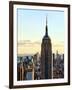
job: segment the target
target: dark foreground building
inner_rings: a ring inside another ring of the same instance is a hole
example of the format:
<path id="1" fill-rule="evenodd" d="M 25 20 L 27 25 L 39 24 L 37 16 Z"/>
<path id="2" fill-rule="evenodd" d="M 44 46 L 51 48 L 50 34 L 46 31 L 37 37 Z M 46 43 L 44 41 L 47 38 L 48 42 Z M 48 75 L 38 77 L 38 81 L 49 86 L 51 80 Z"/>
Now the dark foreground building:
<path id="1" fill-rule="evenodd" d="M 51 40 L 49 36 L 48 35 L 48 30 L 47 23 L 47 19 L 46 17 L 46 22 L 45 35 L 42 40 L 41 49 L 41 79 L 51 79 L 52 77 L 52 49 Z"/>

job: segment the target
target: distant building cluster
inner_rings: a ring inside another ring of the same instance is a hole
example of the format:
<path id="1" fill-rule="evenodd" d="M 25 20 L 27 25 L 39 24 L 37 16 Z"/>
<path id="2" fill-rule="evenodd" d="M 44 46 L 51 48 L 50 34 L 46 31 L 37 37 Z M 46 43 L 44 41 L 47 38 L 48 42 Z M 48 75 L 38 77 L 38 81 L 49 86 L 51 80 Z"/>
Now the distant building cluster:
<path id="1" fill-rule="evenodd" d="M 58 55 L 58 50 L 56 56 L 54 53 L 53 56 L 53 78 L 64 78 L 64 54 L 60 55 L 59 53 Z"/>
<path id="2" fill-rule="evenodd" d="M 46 24 L 45 31 L 46 29 L 45 33 L 44 38 L 43 36 L 41 47 L 41 55 L 38 54 L 40 53 L 33 54 L 35 55 L 20 56 L 17 57 L 17 80 L 37 80 L 44 79 L 48 79 L 57 78 L 55 79 L 60 78 L 64 78 L 64 54 L 60 55 L 60 53 L 59 55 L 57 50 L 57 54 L 53 54 L 52 51 L 52 45 L 50 37 L 48 35 L 47 18 L 46 17 Z"/>
<path id="3" fill-rule="evenodd" d="M 39 53 L 34 54 L 36 55 L 22 56 L 18 56 L 17 71 L 17 80 L 38 80 L 42 79 L 41 76 L 42 76 L 41 73 L 42 75 L 41 70 L 41 66 L 40 68 L 41 62 L 40 63 L 41 55 L 40 57 Z M 54 52 L 52 55 L 53 64 L 52 69 L 53 67 L 52 74 L 52 78 L 56 79 L 59 78 L 64 78 L 64 54 L 58 54 L 58 52 L 55 54 Z"/>
<path id="4" fill-rule="evenodd" d="M 38 53 L 34 54 L 36 55 L 22 56 L 18 56 L 18 57 L 17 60 L 18 58 L 17 69 L 17 80 L 35 80 L 40 79 L 40 58 Z"/>
<path id="5" fill-rule="evenodd" d="M 34 79 L 34 75 L 33 77 L 34 73 L 34 66 L 33 57 L 31 56 L 20 56 L 18 57 L 17 70 L 17 80 L 27 80 L 27 79 L 29 80 L 32 79 L 30 80 Z M 30 72 L 30 73 L 29 74 L 29 72 Z M 28 77 L 28 75 L 29 75 L 29 76 Z M 29 79 L 29 77 L 30 77 L 30 78 Z"/>

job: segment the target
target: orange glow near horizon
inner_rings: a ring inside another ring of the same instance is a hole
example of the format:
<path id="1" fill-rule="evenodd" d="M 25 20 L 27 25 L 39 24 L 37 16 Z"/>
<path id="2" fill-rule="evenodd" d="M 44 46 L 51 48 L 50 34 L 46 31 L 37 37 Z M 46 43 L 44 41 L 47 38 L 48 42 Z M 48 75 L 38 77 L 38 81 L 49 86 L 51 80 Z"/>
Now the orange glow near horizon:
<path id="1" fill-rule="evenodd" d="M 28 54 L 34 54 L 38 52 L 40 53 L 41 51 L 41 43 L 37 42 L 27 42 L 25 43 L 18 43 L 17 54 L 19 55 L 23 54 L 21 55 Z M 60 43 L 60 45 L 57 41 L 55 44 L 52 44 L 52 53 L 56 53 L 56 51 L 59 51 L 57 52 L 61 54 L 64 53 L 64 47 L 63 43 Z"/>

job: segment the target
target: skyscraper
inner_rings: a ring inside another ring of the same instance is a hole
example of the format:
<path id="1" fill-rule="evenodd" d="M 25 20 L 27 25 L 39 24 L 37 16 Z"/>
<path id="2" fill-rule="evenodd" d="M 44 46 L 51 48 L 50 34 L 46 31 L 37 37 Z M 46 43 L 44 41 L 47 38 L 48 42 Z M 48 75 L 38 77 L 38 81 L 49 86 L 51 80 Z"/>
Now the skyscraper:
<path id="1" fill-rule="evenodd" d="M 51 40 L 49 36 L 48 35 L 48 31 L 47 22 L 47 18 L 46 16 L 46 21 L 45 34 L 42 40 L 41 49 L 41 79 L 51 79 L 52 77 L 52 49 Z"/>

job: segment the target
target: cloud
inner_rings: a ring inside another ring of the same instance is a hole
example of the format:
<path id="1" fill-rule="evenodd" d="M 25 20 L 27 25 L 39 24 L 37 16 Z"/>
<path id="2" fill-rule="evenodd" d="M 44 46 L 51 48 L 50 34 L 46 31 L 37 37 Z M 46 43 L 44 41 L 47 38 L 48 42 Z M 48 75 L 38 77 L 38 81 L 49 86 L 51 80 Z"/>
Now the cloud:
<path id="1" fill-rule="evenodd" d="M 22 40 L 24 41 L 19 41 L 18 44 L 18 54 L 22 54 L 27 53 L 25 54 L 29 53 L 27 54 L 39 52 L 40 54 L 41 50 L 41 42 L 39 41 L 33 41 L 35 42 L 28 40 Z M 64 42 L 53 42 L 52 45 L 52 52 L 54 52 L 55 53 L 58 49 L 59 53 L 65 52 L 64 51 Z"/>
<path id="2" fill-rule="evenodd" d="M 38 41 L 33 42 L 29 40 L 22 40 L 24 41 L 19 41 L 18 44 L 18 46 L 27 46 L 36 45 L 40 45 L 42 43 Z"/>

